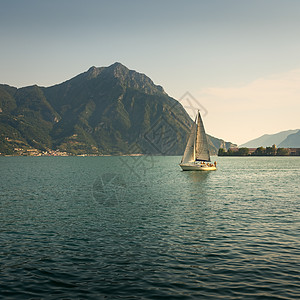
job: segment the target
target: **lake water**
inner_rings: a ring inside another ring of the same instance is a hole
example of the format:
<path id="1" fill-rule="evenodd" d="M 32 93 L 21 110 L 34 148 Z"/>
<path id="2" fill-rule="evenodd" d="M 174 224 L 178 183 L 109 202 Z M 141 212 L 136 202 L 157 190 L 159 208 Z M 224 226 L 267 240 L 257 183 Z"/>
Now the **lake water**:
<path id="1" fill-rule="evenodd" d="M 178 165 L 180 157 L 144 157 L 0 157 L 0 298 L 11 299 L 60 299 L 293 299 L 300 299 L 300 157 L 217 157 L 218 169 L 215 173 L 182 172 Z"/>

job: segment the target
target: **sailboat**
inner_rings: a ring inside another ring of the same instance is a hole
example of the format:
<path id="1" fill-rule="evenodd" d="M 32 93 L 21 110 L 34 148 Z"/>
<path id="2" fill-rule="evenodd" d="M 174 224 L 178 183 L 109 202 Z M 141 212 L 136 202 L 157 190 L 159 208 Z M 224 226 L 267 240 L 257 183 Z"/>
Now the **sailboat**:
<path id="1" fill-rule="evenodd" d="M 180 164 L 179 164 L 183 171 L 209 171 L 216 170 L 216 163 L 212 164 L 210 160 L 210 156 L 208 148 L 208 144 L 206 135 L 200 112 L 198 111 L 195 121 L 192 126 L 190 135 Z"/>

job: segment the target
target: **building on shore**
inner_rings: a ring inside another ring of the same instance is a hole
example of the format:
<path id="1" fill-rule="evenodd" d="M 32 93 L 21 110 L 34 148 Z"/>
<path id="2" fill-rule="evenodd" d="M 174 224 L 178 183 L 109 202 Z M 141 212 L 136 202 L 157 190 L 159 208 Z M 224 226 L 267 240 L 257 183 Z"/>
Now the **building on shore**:
<path id="1" fill-rule="evenodd" d="M 242 148 L 236 147 L 232 147 L 228 149 L 228 151 L 222 148 L 219 149 L 218 156 L 300 156 L 300 148 L 277 148 L 275 144 L 270 147 L 266 147 L 266 148 L 262 147 L 254 148 L 240 147 Z"/>
<path id="2" fill-rule="evenodd" d="M 300 156 L 300 148 L 287 148 L 289 151 L 289 155 L 292 156 Z"/>

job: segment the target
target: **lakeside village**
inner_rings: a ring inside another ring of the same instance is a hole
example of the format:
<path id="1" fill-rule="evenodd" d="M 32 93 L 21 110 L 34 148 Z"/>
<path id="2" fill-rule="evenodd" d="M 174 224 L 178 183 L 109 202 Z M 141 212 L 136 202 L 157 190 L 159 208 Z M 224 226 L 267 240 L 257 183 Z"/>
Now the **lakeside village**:
<path id="1" fill-rule="evenodd" d="M 270 147 L 263 148 L 265 147 L 251 148 L 244 147 L 238 148 L 239 147 L 229 148 L 227 152 L 224 148 L 220 148 L 218 152 L 218 156 L 300 156 L 300 148 L 277 148 L 275 144 Z"/>
<path id="2" fill-rule="evenodd" d="M 15 153 L 11 154 L 0 153 L 0 156 L 33 156 L 37 157 L 44 156 L 55 156 L 60 157 L 65 156 L 80 156 L 84 157 L 89 156 L 110 156 L 112 155 L 102 154 L 88 154 L 90 153 L 84 154 L 78 154 L 70 153 L 58 150 L 53 150 L 49 149 L 42 151 L 38 149 L 32 148 L 33 149 L 14 148 L 14 152 Z M 124 156 L 141 156 L 144 154 L 127 154 L 125 155 L 121 155 Z"/>
<path id="3" fill-rule="evenodd" d="M 15 147 L 13 147 L 8 151 L 4 151 L 8 149 L 3 149 L 1 153 L 0 151 L 0 156 L 33 156 L 37 157 L 46 156 L 54 156 L 58 157 L 67 156 L 83 156 L 81 157 L 90 156 L 111 156 L 111 155 L 95 153 L 81 153 L 79 154 L 71 153 L 59 149 L 55 150 L 48 148 L 43 149 L 43 150 L 31 147 L 25 144 L 23 141 L 6 138 L 5 138 L 7 141 L 15 144 Z M 123 155 L 126 156 L 140 156 L 143 154 L 126 154 L 128 155 Z"/>
<path id="4" fill-rule="evenodd" d="M 18 148 L 14 148 L 14 152 L 15 153 L 11 154 L 0 153 L 0 156 L 38 156 L 36 157 L 43 156 L 60 156 L 58 157 L 65 156 L 110 156 L 108 155 L 88 154 L 75 154 L 62 151 L 58 150 L 54 150 L 48 149 L 43 151 L 38 149 L 33 148 L 29 149 Z"/>
<path id="5" fill-rule="evenodd" d="M 240 147 L 242 148 L 234 147 L 230 148 L 226 151 L 224 148 L 220 148 L 218 152 L 218 156 L 300 156 L 300 148 L 277 148 L 275 144 L 270 147 L 265 147 L 252 148 Z M 81 154 L 70 153 L 59 149 L 55 150 L 48 148 L 42 150 L 25 145 L 24 142 L 16 140 L 5 139 L 11 142 L 14 142 L 15 146 L 8 152 L 0 152 L 0 156 L 111 156 L 107 155 L 98 153 L 79 153 Z M 144 154 L 127 154 L 122 156 L 141 156 Z"/>
<path id="6" fill-rule="evenodd" d="M 277 148 L 274 144 L 272 147 L 268 147 L 248 148 L 244 147 L 240 148 L 236 147 L 227 149 L 229 150 L 227 151 L 221 147 L 218 152 L 218 156 L 300 156 L 300 148 Z M 109 156 L 111 155 L 88 154 L 75 154 L 62 151 L 58 150 L 53 150 L 49 149 L 42 151 L 38 149 L 33 148 L 29 149 L 18 148 L 14 148 L 14 153 L 10 154 L 0 153 L 0 156 Z M 144 154 L 131 154 L 126 156 L 140 156 Z"/>
<path id="7" fill-rule="evenodd" d="M 14 152 L 15 153 L 11 154 L 0 153 L 0 156 L 69 156 L 72 154 L 58 150 L 53 150 L 49 149 L 42 151 L 38 149 L 32 148 L 28 149 L 18 148 L 14 148 Z"/>

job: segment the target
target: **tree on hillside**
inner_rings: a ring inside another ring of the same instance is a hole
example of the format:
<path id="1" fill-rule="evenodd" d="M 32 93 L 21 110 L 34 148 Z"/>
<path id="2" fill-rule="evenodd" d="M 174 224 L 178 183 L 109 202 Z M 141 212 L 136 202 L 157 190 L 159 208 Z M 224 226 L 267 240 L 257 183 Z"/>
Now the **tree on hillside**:
<path id="1" fill-rule="evenodd" d="M 273 143 L 272 147 L 266 147 L 266 149 L 265 154 L 269 156 L 275 156 L 276 154 L 276 145 L 274 144 Z"/>
<path id="2" fill-rule="evenodd" d="M 262 147 L 257 148 L 254 152 L 253 155 L 260 156 L 265 155 L 266 151 L 266 149 L 265 148 L 261 146 Z"/>
<path id="3" fill-rule="evenodd" d="M 249 148 L 243 147 L 241 148 L 239 148 L 238 153 L 238 155 L 243 156 L 248 156 L 249 154 Z"/>
<path id="4" fill-rule="evenodd" d="M 275 155 L 282 156 L 288 156 L 289 154 L 289 150 L 285 148 L 278 148 L 277 150 L 277 154 Z"/>
<path id="5" fill-rule="evenodd" d="M 273 147 L 266 147 L 265 154 L 265 155 L 270 156 L 274 156 L 276 152 L 271 148 Z"/>
<path id="6" fill-rule="evenodd" d="M 231 156 L 236 154 L 236 151 L 233 151 L 230 147 L 227 152 L 227 155 Z"/>
<path id="7" fill-rule="evenodd" d="M 227 154 L 227 153 L 224 148 L 220 148 L 218 151 L 218 156 L 226 156 Z"/>

